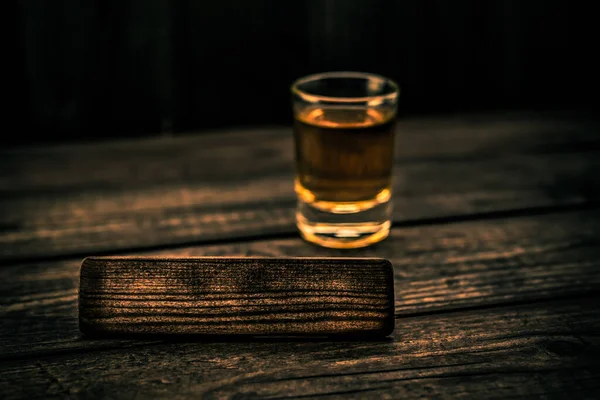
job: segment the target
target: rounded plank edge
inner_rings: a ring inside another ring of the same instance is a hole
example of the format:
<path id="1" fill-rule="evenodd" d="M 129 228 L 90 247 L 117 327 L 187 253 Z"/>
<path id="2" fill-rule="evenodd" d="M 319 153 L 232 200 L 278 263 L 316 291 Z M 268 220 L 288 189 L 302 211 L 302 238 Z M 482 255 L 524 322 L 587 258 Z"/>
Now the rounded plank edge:
<path id="1" fill-rule="evenodd" d="M 390 261 L 382 258 L 315 257 L 159 257 L 106 256 L 85 258 L 81 264 L 78 306 L 80 331 L 87 336 L 94 337 L 175 335 L 240 336 L 377 337 L 389 336 L 395 328 L 394 311 L 395 296 L 393 267 Z"/>

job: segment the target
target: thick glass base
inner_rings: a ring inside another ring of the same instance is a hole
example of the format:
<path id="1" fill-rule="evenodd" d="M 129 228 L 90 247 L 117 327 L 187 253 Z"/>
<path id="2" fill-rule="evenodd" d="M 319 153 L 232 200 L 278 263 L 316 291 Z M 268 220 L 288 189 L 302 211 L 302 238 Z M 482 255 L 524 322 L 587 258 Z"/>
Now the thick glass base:
<path id="1" fill-rule="evenodd" d="M 365 247 L 381 241 L 388 236 L 391 225 L 391 216 L 392 204 L 389 198 L 383 203 L 375 202 L 371 208 L 351 213 L 345 212 L 339 213 L 324 211 L 322 207 L 318 207 L 299 199 L 296 217 L 297 226 L 303 238 L 308 241 L 324 247 L 340 249 L 348 249 Z"/>

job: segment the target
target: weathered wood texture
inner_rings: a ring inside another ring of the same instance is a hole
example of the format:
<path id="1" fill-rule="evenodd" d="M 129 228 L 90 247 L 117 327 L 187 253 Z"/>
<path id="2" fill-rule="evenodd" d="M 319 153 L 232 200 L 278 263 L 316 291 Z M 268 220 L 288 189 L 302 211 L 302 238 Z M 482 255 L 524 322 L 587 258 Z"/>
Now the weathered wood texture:
<path id="1" fill-rule="evenodd" d="M 285 239 L 207 246 L 199 246 L 151 252 L 157 256 L 257 256 L 270 257 L 293 256 L 345 256 L 389 258 L 394 266 L 397 318 L 472 308 L 533 302 L 575 295 L 592 294 L 600 290 L 600 210 L 527 217 L 488 220 L 393 229 L 389 238 L 375 247 L 347 252 L 320 248 L 306 244 L 299 239 Z M 77 352 L 85 350 L 139 346 L 140 342 L 117 340 L 82 340 L 78 329 L 77 310 L 77 292 L 81 259 L 31 263 L 0 268 L 0 281 L 4 283 L 0 301 L 0 358 L 38 357 L 45 354 Z M 396 329 L 402 329 L 402 324 L 397 324 Z"/>
<path id="2" fill-rule="evenodd" d="M 436 315 L 399 318 L 391 340 L 358 341 L 300 341 L 296 340 L 206 341 L 191 340 L 150 344 L 125 349 L 75 353 L 0 362 L 0 391 L 5 399 L 74 398 L 158 398 L 163 399 L 328 398 L 542 398 L 594 398 L 600 381 L 600 369 L 597 360 L 600 355 L 600 320 L 597 312 L 600 302 L 597 295 L 575 299 Z"/>
<path id="3" fill-rule="evenodd" d="M 283 128 L 116 142 L 7 150 L 0 153 L 0 259 L 7 260 L 76 254 L 200 242 L 217 239 L 250 238 L 259 235 L 279 233 L 294 234 L 293 208 L 295 203 L 292 185 L 293 151 L 291 131 Z M 570 116 L 548 116 L 535 114 L 501 114 L 467 118 L 417 119 L 400 121 L 398 129 L 394 220 L 408 221 L 536 207 L 575 206 L 600 200 L 596 177 L 600 167 L 598 123 Z"/>
<path id="4" fill-rule="evenodd" d="M 171 138 L 0 151 L 0 247 L 4 264 L 0 268 L 0 389 L 2 399 L 73 398 L 372 398 L 596 398 L 600 379 L 600 260 L 600 215 L 597 176 L 600 166 L 597 125 L 579 120 L 518 115 L 490 118 L 402 121 L 399 130 L 395 221 L 395 225 L 388 239 L 370 248 L 344 251 L 314 247 L 295 237 L 291 213 L 294 204 L 291 189 L 292 148 L 289 129 L 271 129 L 250 136 L 247 132 Z M 86 338 L 79 333 L 77 306 L 81 256 L 109 250 L 143 256 L 386 257 L 394 264 L 396 329 L 389 339 L 364 341 L 267 339 L 181 338 L 175 342 L 153 337 L 143 340 Z M 244 237 L 254 240 L 198 246 L 208 240 Z M 143 246 L 196 243 L 172 249 L 143 250 Z M 259 235 L 286 232 L 294 237 L 265 239 Z M 47 260 L 46 256 L 64 256 L 63 260 Z M 567 211 L 582 205 L 586 210 Z"/>
<path id="5" fill-rule="evenodd" d="M 100 337 L 108 335 L 202 334 L 207 335 L 296 335 L 313 336 L 336 335 L 371 336 L 385 337 L 394 329 L 394 278 L 391 262 L 381 258 L 243 257 L 88 257 L 81 264 L 78 307 L 80 331 L 89 336 Z"/>

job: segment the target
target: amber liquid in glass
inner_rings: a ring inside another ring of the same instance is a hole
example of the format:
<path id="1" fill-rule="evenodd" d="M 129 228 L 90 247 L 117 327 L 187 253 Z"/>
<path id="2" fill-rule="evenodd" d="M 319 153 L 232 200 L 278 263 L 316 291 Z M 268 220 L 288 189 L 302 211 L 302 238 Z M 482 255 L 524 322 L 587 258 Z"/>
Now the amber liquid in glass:
<path id="1" fill-rule="evenodd" d="M 296 144 L 296 176 L 295 189 L 300 199 L 316 208 L 326 212 L 341 214 L 359 212 L 389 201 L 391 194 L 391 181 L 394 153 L 395 110 L 356 108 L 345 108 L 310 108 L 297 113 L 295 117 L 294 132 Z"/>

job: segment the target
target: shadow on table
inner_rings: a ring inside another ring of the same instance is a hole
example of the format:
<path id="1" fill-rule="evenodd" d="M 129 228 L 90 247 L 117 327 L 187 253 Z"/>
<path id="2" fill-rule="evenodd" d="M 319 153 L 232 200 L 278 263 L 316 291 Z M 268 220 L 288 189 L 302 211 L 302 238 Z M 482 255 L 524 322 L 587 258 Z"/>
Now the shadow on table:
<path id="1" fill-rule="evenodd" d="M 329 342 L 333 343 L 354 342 L 387 343 L 393 341 L 391 336 L 384 337 L 372 335 L 326 335 L 320 336 L 298 335 L 196 335 L 173 335 L 163 334 L 149 335 L 139 335 L 141 334 L 129 335 L 124 334 L 88 335 L 82 334 L 79 340 L 123 339 L 140 341 L 157 341 L 175 343 L 265 343 L 312 342 L 316 343 Z"/>

